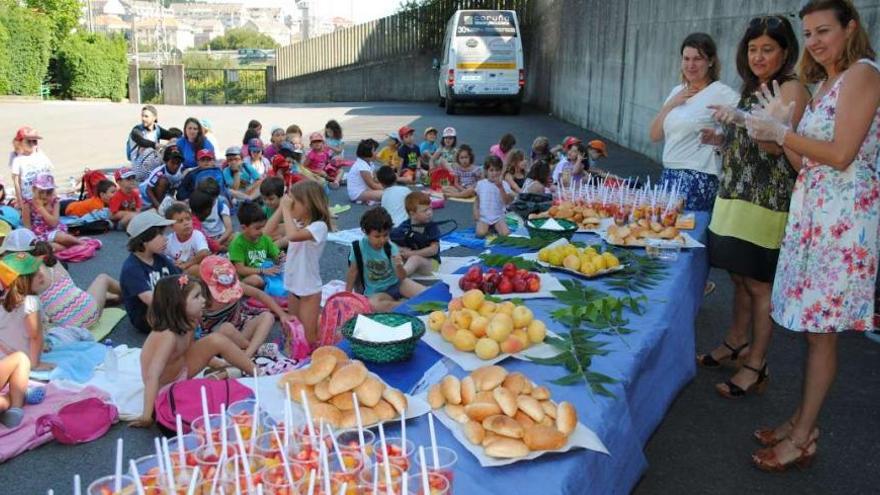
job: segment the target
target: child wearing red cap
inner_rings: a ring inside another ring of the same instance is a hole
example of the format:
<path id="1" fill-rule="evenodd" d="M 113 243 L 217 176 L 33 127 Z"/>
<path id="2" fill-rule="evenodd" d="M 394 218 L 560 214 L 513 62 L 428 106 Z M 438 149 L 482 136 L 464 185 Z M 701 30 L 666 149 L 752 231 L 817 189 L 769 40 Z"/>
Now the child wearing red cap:
<path id="1" fill-rule="evenodd" d="M 400 170 L 398 172 L 398 181 L 402 183 L 412 184 L 419 180 L 421 176 L 419 161 L 421 154 L 419 148 L 415 143 L 415 131 L 412 127 L 404 126 L 399 129 L 398 133 L 402 143 L 398 150 L 398 155 L 401 160 Z"/>
<path id="2" fill-rule="evenodd" d="M 135 173 L 131 168 L 124 167 L 117 170 L 115 174 L 115 178 L 118 186 L 117 190 L 111 198 L 109 204 L 111 216 L 111 220 L 124 229 L 128 224 L 132 217 L 136 215 L 142 209 L 142 200 Z"/>

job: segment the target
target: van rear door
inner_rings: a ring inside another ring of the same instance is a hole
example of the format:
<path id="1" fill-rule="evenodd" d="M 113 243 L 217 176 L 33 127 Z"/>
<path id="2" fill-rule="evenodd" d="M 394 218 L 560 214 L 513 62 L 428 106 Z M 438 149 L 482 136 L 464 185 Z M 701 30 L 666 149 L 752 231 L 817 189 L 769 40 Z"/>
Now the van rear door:
<path id="1" fill-rule="evenodd" d="M 521 43 L 515 11 L 470 10 L 459 12 L 454 38 L 455 48 L 455 96 L 473 95 L 478 96 L 513 96 L 519 93 L 520 72 L 522 61 Z"/>

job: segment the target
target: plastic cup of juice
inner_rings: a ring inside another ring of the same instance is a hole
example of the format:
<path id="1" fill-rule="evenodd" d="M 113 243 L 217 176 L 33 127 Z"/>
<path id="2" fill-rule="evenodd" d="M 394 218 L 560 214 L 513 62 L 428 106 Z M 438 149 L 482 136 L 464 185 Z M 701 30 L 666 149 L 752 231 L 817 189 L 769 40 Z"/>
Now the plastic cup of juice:
<path id="1" fill-rule="evenodd" d="M 133 477 L 126 475 L 121 475 L 121 491 L 115 491 L 116 475 L 110 475 L 99 478 L 91 483 L 88 487 L 86 493 L 89 495 L 128 495 L 136 493 L 135 481 Z"/>
<path id="2" fill-rule="evenodd" d="M 447 480 L 444 476 L 436 473 L 428 473 L 429 491 L 430 495 L 449 495 L 452 493 Z M 408 490 L 410 495 L 423 495 L 425 492 L 423 488 L 421 473 L 417 475 L 411 475 L 408 480 Z"/>
<path id="3" fill-rule="evenodd" d="M 402 439 L 398 437 L 386 437 L 386 447 L 388 451 L 388 455 L 389 463 L 400 467 L 404 472 L 408 472 L 410 467 L 410 459 L 413 455 L 415 450 L 415 446 L 410 440 L 406 440 L 406 444 L 402 448 Z M 377 440 L 373 446 L 376 462 L 380 464 L 384 461 L 384 457 L 381 446 L 381 441 Z"/>

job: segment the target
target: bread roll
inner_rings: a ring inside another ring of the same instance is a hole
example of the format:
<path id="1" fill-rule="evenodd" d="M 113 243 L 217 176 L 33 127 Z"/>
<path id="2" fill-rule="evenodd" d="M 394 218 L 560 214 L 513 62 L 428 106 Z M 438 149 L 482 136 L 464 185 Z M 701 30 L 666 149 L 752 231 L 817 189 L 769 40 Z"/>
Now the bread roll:
<path id="1" fill-rule="evenodd" d="M 461 395 L 462 405 L 467 405 L 473 402 L 474 398 L 476 394 L 476 386 L 474 381 L 471 376 L 465 376 L 461 381 Z"/>
<path id="2" fill-rule="evenodd" d="M 489 366 L 485 366 L 473 371 L 471 375 L 476 385 L 478 391 L 490 391 L 501 384 L 506 377 L 507 372 L 503 367 L 496 365 Z"/>
<path id="3" fill-rule="evenodd" d="M 336 371 L 331 377 L 329 385 L 329 391 L 333 396 L 353 390 L 364 382 L 367 378 L 368 372 L 365 366 L 359 361 L 352 361 Z"/>
<path id="4" fill-rule="evenodd" d="M 382 398 L 393 406 L 397 414 L 404 415 L 408 405 L 406 396 L 403 393 L 396 389 L 388 387 L 383 392 Z"/>
<path id="5" fill-rule="evenodd" d="M 462 424 L 467 423 L 470 419 L 465 411 L 464 406 L 452 404 L 447 403 L 444 409 L 447 415 L 455 421 Z"/>
<path id="6" fill-rule="evenodd" d="M 501 410 L 499 406 L 493 403 L 477 402 L 464 406 L 465 413 L 472 420 L 481 422 L 488 417 L 500 414 Z"/>
<path id="7" fill-rule="evenodd" d="M 476 394 L 472 402 L 481 402 L 496 403 L 494 396 L 492 391 L 481 391 Z"/>
<path id="8" fill-rule="evenodd" d="M 483 428 L 503 436 L 513 438 L 522 438 L 524 431 L 522 426 L 512 418 L 501 414 L 487 417 L 482 422 Z"/>
<path id="9" fill-rule="evenodd" d="M 291 387 L 291 399 L 295 402 L 302 403 L 302 392 L 305 392 L 305 394 L 310 403 L 313 402 L 321 402 L 317 397 L 314 392 L 314 387 L 303 383 L 294 383 Z"/>
<path id="10" fill-rule="evenodd" d="M 333 371 L 337 362 L 336 357 L 331 354 L 325 353 L 318 358 L 320 359 L 313 359 L 311 363 L 304 373 L 303 378 L 304 383 L 311 385 L 315 385 L 329 376 Z"/>
<path id="11" fill-rule="evenodd" d="M 438 409 L 444 406 L 446 402 L 445 396 L 444 395 L 440 384 L 436 383 L 430 387 L 427 395 L 427 399 L 431 408 L 434 409 Z"/>
<path id="12" fill-rule="evenodd" d="M 472 444 L 477 445 L 481 444 L 485 436 L 485 430 L 479 422 L 474 421 L 470 421 L 463 426 L 463 431 L 466 437 Z"/>
<path id="13" fill-rule="evenodd" d="M 330 379 L 328 377 L 323 380 L 314 386 L 314 395 L 322 401 L 326 402 L 330 400 L 334 395 L 330 393 L 329 388 Z"/>
<path id="14" fill-rule="evenodd" d="M 368 374 L 368 375 L 364 382 L 357 386 L 354 390 L 360 404 L 369 407 L 373 407 L 379 402 L 386 387 L 384 383 L 372 374 Z"/>
<path id="15" fill-rule="evenodd" d="M 336 407 L 341 411 L 345 411 L 354 410 L 354 401 L 353 397 L 351 393 L 344 393 L 332 397 L 328 402 Z"/>
<path id="16" fill-rule="evenodd" d="M 544 419 L 545 415 L 544 411 L 538 400 L 530 396 L 521 395 L 516 398 L 518 408 L 536 422 L 540 423 Z"/>
<path id="17" fill-rule="evenodd" d="M 514 417 L 517 411 L 518 407 L 516 399 L 516 395 L 506 388 L 502 386 L 503 387 L 496 387 L 493 391 L 493 397 L 503 413 L 510 417 Z"/>
<path id="18" fill-rule="evenodd" d="M 368 427 L 374 425 L 379 422 L 380 418 L 373 408 L 365 407 L 360 408 L 362 423 L 365 427 Z"/>
<path id="19" fill-rule="evenodd" d="M 483 439 L 481 443 L 482 447 L 486 447 L 492 443 L 502 438 L 507 438 L 496 434 L 497 433 L 486 431 L 484 428 L 484 435 Z"/>
<path id="20" fill-rule="evenodd" d="M 485 447 L 485 451 L 486 455 L 497 458 L 505 458 L 512 459 L 525 457 L 529 454 L 530 450 L 522 441 L 511 438 L 500 438 Z"/>
<path id="21" fill-rule="evenodd" d="M 530 450 L 540 451 L 543 450 L 557 450 L 563 448 L 567 441 L 567 436 L 553 427 L 536 425 L 525 429 L 523 437 L 523 441 Z"/>
<path id="22" fill-rule="evenodd" d="M 526 386 L 529 382 L 525 375 L 519 372 L 508 373 L 503 382 L 502 386 L 512 392 L 514 396 L 521 394 Z"/>
<path id="23" fill-rule="evenodd" d="M 393 419 L 397 417 L 397 413 L 393 406 L 386 400 L 380 399 L 377 403 L 373 408 L 373 409 L 380 421 L 388 421 Z"/>
<path id="24" fill-rule="evenodd" d="M 540 403 L 546 415 L 551 418 L 555 420 L 557 413 L 556 414 L 557 407 L 551 400 L 540 401 Z"/>
<path id="25" fill-rule="evenodd" d="M 514 418 L 519 424 L 525 428 L 533 426 L 536 424 L 534 420 L 522 411 L 518 410 L 514 416 Z"/>
<path id="26" fill-rule="evenodd" d="M 295 383 L 305 383 L 305 375 L 307 368 L 299 368 L 301 369 L 294 370 L 284 374 L 277 384 L 280 389 L 284 390 L 288 385 L 292 385 Z"/>
<path id="27" fill-rule="evenodd" d="M 447 404 L 457 405 L 461 405 L 461 384 L 458 378 L 452 375 L 447 375 L 442 379 L 441 384 L 443 394 L 446 400 Z"/>
<path id="28" fill-rule="evenodd" d="M 309 407 L 312 419 L 316 424 L 321 420 L 331 425 L 335 428 L 340 426 L 342 415 L 338 408 L 329 403 L 317 401 L 315 402 L 310 402 Z"/>
<path id="29" fill-rule="evenodd" d="M 555 427 L 555 420 L 545 415 L 543 419 L 540 422 L 536 423 L 543 426 L 554 427 Z"/>
<path id="30" fill-rule="evenodd" d="M 542 387 L 537 387 L 532 390 L 530 396 L 540 401 L 545 400 L 549 400 L 551 396 L 549 391 L 546 387 L 540 386 Z"/>
<path id="31" fill-rule="evenodd" d="M 337 362 L 341 362 L 346 363 L 349 359 L 347 354 L 338 347 L 330 345 L 326 346 L 323 346 L 316 349 L 312 352 L 311 357 L 313 362 L 319 359 L 323 359 L 324 356 L 331 355 L 335 358 Z"/>
<path id="32" fill-rule="evenodd" d="M 578 422 L 577 413 L 574 407 L 568 402 L 564 401 L 559 403 L 557 408 L 556 427 L 558 430 L 567 436 L 571 434 L 575 429 Z"/>
<path id="33" fill-rule="evenodd" d="M 352 428 L 356 428 L 357 425 L 355 411 L 353 410 L 349 410 L 345 411 L 341 412 L 339 427 L 347 429 Z"/>

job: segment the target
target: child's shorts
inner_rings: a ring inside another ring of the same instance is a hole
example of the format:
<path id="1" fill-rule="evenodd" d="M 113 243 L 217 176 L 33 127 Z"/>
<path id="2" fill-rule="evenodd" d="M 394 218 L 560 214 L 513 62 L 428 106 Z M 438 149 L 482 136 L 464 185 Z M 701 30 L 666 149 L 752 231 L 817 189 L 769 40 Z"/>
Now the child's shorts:
<path id="1" fill-rule="evenodd" d="M 382 292 L 393 298 L 391 299 L 398 300 L 403 299 L 403 296 L 400 291 L 400 282 L 398 282 L 390 286 L 383 291 Z"/>

